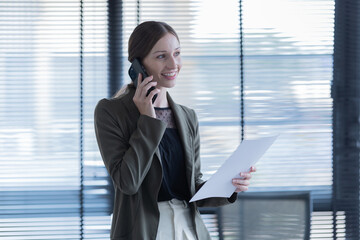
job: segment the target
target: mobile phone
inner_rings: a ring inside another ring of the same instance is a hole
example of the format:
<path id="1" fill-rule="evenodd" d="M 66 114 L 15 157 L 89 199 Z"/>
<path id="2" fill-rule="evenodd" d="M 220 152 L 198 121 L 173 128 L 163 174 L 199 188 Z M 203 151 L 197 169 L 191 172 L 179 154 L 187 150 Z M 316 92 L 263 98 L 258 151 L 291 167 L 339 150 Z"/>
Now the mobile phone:
<path id="1" fill-rule="evenodd" d="M 148 75 L 144 66 L 143 66 L 138 58 L 135 58 L 132 63 L 129 69 L 128 73 L 136 89 L 138 81 L 138 76 L 140 72 L 142 75 L 142 80 L 149 76 Z M 146 96 L 149 95 L 150 92 L 155 89 L 155 87 L 151 87 L 148 91 Z M 157 95 L 157 94 L 155 94 L 152 100 L 153 104 L 156 99 Z"/>

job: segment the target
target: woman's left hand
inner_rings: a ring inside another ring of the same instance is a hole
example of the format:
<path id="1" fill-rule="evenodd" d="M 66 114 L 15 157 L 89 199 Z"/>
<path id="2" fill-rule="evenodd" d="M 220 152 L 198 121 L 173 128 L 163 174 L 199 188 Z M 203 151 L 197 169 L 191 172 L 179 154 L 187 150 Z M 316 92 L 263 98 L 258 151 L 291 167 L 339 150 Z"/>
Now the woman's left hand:
<path id="1" fill-rule="evenodd" d="M 232 181 L 232 183 L 236 188 L 235 192 L 243 192 L 248 190 L 248 187 L 250 183 L 251 175 L 252 172 L 256 172 L 256 168 L 253 166 L 252 165 L 249 172 L 244 172 L 240 173 L 240 177 L 242 178 L 234 178 Z"/>

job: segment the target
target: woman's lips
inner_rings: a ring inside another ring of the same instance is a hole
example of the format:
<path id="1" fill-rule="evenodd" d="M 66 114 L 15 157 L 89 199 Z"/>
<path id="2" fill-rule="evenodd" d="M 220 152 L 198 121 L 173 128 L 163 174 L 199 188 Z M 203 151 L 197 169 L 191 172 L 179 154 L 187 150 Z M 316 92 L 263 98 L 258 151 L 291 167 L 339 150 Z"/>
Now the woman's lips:
<path id="1" fill-rule="evenodd" d="M 177 74 L 177 72 L 170 72 L 168 73 L 162 73 L 161 75 L 167 79 L 168 80 L 172 80 L 176 78 Z"/>

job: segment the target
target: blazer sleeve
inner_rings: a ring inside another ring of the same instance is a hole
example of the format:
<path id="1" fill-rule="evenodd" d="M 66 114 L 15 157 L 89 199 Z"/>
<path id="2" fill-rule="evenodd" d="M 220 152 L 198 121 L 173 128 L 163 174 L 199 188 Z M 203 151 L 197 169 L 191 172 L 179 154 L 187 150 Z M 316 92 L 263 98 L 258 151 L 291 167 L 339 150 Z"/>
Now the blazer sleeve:
<path id="1" fill-rule="evenodd" d="M 127 130 L 127 126 L 121 124 L 126 124 L 125 120 L 121 123 L 115 115 L 118 110 L 110 101 L 106 99 L 100 100 L 95 109 L 94 117 L 95 131 L 98 144 L 104 163 L 111 177 L 116 188 L 128 195 L 133 195 L 137 192 L 150 168 L 154 154 L 166 129 L 166 124 L 160 120 L 143 115 L 140 115 L 137 123 L 137 127 L 131 134 L 129 140 L 123 133 L 122 128 Z"/>
<path id="2" fill-rule="evenodd" d="M 195 174 L 195 186 L 197 192 L 205 182 L 202 178 L 201 168 L 200 155 L 200 140 L 199 125 L 197 117 L 195 112 L 193 112 L 195 121 L 194 141 L 195 167 L 194 166 Z M 208 198 L 197 201 L 196 200 L 196 205 L 199 207 L 215 207 L 224 205 L 232 203 L 236 201 L 237 197 L 237 193 L 235 192 L 229 197 L 231 198 L 226 198 L 216 197 Z"/>

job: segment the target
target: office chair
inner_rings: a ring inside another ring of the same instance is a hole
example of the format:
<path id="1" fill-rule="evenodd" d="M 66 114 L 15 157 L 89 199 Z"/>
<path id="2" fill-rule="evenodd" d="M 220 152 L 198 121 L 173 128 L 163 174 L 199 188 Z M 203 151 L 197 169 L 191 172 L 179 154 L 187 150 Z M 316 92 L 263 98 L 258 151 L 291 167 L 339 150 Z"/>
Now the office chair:
<path id="1" fill-rule="evenodd" d="M 232 204 L 220 207 L 218 210 L 219 234 L 219 239 L 232 240 L 230 239 L 243 240 L 306 240 L 310 239 L 310 226 L 312 207 L 312 202 L 310 192 L 261 192 L 259 193 L 240 193 L 236 202 Z"/>

